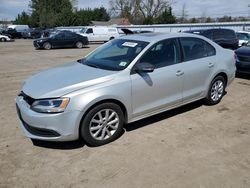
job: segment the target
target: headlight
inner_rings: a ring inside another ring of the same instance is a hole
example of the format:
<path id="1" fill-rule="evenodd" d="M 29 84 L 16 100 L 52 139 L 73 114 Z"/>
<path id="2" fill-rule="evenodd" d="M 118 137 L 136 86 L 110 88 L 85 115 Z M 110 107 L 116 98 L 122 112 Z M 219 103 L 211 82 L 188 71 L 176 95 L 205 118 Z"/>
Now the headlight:
<path id="1" fill-rule="evenodd" d="M 44 113 L 59 113 L 64 111 L 69 102 L 69 98 L 59 98 L 57 99 L 51 99 L 37 100 L 32 104 L 31 109 L 37 112 Z"/>
<path id="2" fill-rule="evenodd" d="M 40 43 L 44 41 L 42 39 L 37 41 L 40 42 Z"/>

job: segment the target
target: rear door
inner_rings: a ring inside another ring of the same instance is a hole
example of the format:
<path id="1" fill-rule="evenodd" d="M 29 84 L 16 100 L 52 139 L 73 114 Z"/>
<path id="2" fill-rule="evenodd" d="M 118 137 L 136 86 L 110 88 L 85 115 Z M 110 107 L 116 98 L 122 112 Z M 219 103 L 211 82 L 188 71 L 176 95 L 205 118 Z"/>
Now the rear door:
<path id="1" fill-rule="evenodd" d="M 76 40 L 76 35 L 75 34 L 70 32 L 66 32 L 65 35 L 65 40 L 64 38 L 65 42 L 65 47 L 71 47 L 75 46 Z"/>
<path id="2" fill-rule="evenodd" d="M 202 39 L 190 37 L 181 37 L 180 40 L 183 51 L 184 57 L 184 61 L 182 64 L 184 73 L 183 94 L 183 102 L 185 103 L 189 101 L 197 99 L 204 96 L 206 90 L 209 86 L 211 80 L 211 76 L 213 73 L 216 63 L 216 51 L 214 47 L 204 40 Z"/>

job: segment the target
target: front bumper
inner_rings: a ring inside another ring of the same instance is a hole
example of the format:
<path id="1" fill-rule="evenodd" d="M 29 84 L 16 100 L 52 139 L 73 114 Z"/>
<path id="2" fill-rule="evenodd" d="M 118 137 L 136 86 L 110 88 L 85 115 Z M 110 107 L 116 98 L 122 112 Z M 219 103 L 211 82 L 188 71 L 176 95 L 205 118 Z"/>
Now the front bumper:
<path id="1" fill-rule="evenodd" d="M 41 140 L 52 141 L 71 141 L 79 139 L 79 130 L 81 111 L 66 111 L 62 113 L 49 114 L 43 113 L 38 113 L 31 110 L 29 104 L 24 100 L 22 96 L 18 96 L 16 99 L 16 103 L 18 115 L 19 115 L 20 125 L 25 134 L 28 138 Z"/>
<path id="2" fill-rule="evenodd" d="M 43 46 L 40 42 L 36 41 L 33 41 L 33 46 L 37 49 L 43 48 Z"/>

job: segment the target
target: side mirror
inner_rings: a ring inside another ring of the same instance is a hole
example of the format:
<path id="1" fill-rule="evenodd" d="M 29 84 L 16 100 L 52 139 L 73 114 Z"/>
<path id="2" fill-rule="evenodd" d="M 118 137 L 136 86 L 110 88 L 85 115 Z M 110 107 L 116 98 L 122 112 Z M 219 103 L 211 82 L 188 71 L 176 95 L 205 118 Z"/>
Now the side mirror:
<path id="1" fill-rule="evenodd" d="M 153 72 L 155 68 L 154 65 L 153 65 L 149 63 L 137 63 L 134 68 L 134 71 L 138 73 L 142 73 L 143 72 L 148 73 Z"/>

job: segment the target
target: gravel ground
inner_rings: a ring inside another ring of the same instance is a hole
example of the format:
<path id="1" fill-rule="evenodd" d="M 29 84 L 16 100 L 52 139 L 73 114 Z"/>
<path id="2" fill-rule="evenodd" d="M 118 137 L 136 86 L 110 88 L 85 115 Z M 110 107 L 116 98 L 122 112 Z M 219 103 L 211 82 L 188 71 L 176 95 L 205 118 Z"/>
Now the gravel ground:
<path id="1" fill-rule="evenodd" d="M 250 78 L 246 76 L 236 79 L 227 89 L 227 94 L 219 105 L 213 106 L 204 106 L 200 101 L 127 125 L 124 133 L 117 141 L 101 147 L 91 148 L 78 141 L 74 142 L 59 143 L 41 142 L 32 143 L 30 139 L 26 138 L 19 126 L 16 112 L 14 99 L 20 90 L 22 82 L 29 76 L 40 71 L 51 67 L 78 59 L 98 46 L 100 44 L 92 44 L 87 48 L 79 49 L 37 50 L 33 48 L 31 40 L 18 40 L 12 43 L 0 43 L 0 157 L 0 187 L 94 187 L 121 188 L 146 187 L 211 188 L 250 188 Z"/>

